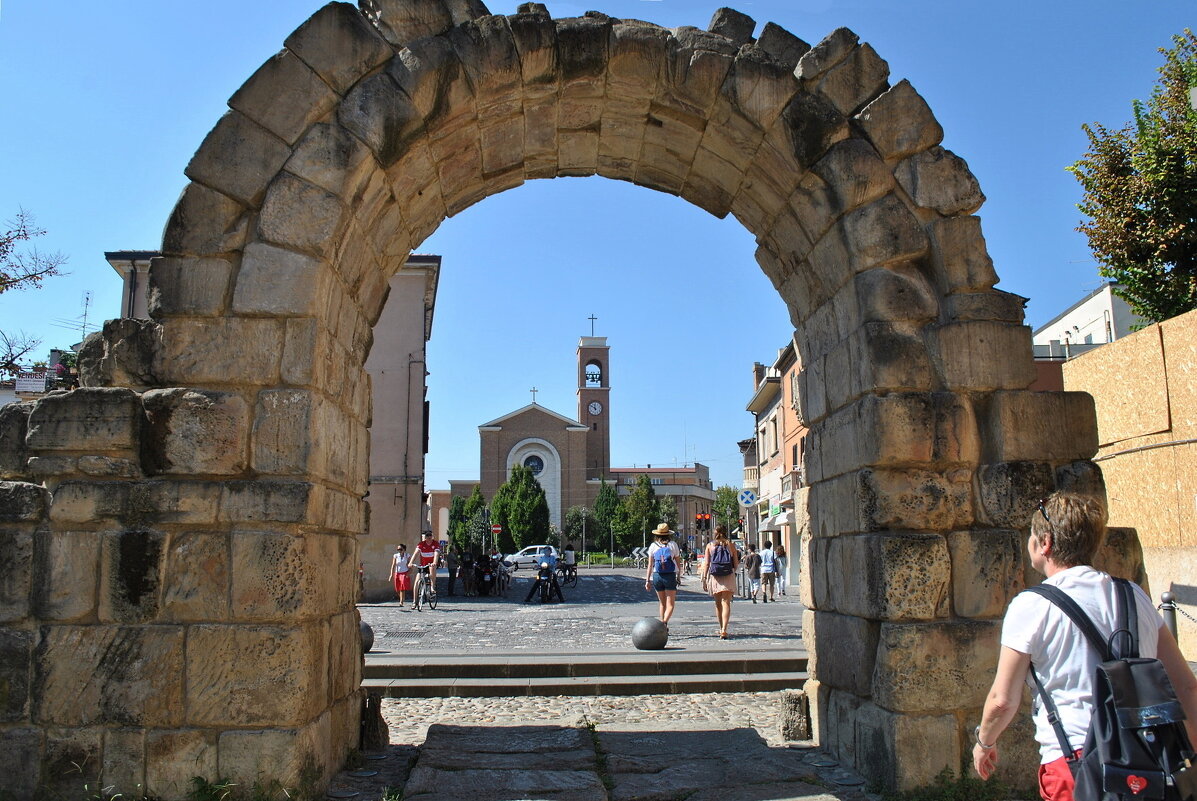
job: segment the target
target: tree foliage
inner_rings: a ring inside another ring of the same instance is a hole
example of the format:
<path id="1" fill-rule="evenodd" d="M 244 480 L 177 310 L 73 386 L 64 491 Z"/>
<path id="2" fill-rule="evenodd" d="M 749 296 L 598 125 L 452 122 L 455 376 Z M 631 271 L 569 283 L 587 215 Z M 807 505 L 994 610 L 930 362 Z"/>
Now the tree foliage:
<path id="1" fill-rule="evenodd" d="M 646 537 L 646 532 L 655 528 L 660 519 L 660 509 L 657 497 L 648 475 L 642 474 L 637 477 L 637 484 L 631 493 L 622 500 L 621 507 L 624 512 L 620 529 L 616 534 L 617 544 L 625 551 L 643 545 Z"/>
<path id="2" fill-rule="evenodd" d="M 25 243 L 47 233 L 35 225 L 33 216 L 21 209 L 15 218 L 7 222 L 6 229 L 0 233 L 0 294 L 13 290 L 40 287 L 45 278 L 60 275 L 67 258 L 58 253 L 43 254 L 33 247 L 26 247 Z M 15 373 L 20 371 L 22 360 L 40 344 L 39 339 L 18 331 L 0 331 L 0 373 Z"/>
<path id="3" fill-rule="evenodd" d="M 509 552 L 529 545 L 547 542 L 550 535 L 549 513 L 547 501 L 544 491 L 530 469 L 521 465 L 515 465 L 508 479 L 497 491 L 491 505 L 492 521 L 502 526 L 503 531 L 499 538 L 500 551 Z"/>
<path id="4" fill-rule="evenodd" d="M 620 502 L 617 491 L 614 485 L 603 480 L 596 498 L 594 509 L 594 518 L 597 529 L 595 536 L 597 542 L 608 542 L 612 532 L 612 524 Z"/>
<path id="5" fill-rule="evenodd" d="M 1083 126 L 1089 140 L 1089 152 L 1069 168 L 1084 188 L 1084 197 L 1078 208 L 1089 218 L 1076 229 L 1086 234 L 1102 275 L 1119 282 L 1114 291 L 1126 300 L 1135 313 L 1155 323 L 1197 307 L 1197 116 L 1189 90 L 1197 85 L 1197 37 L 1188 29 L 1173 38 L 1173 48 L 1160 50 L 1166 59 L 1148 102 L 1134 101 L 1134 121 L 1115 131 L 1098 124 Z"/>
<path id="6" fill-rule="evenodd" d="M 571 506 L 566 513 L 562 533 L 563 541 L 567 543 L 572 542 L 579 551 L 582 547 L 584 533 L 586 543 L 592 545 L 599 540 L 600 530 L 596 520 L 594 511 L 580 506 Z"/>
<path id="7" fill-rule="evenodd" d="M 734 531 L 738 524 L 738 520 L 742 516 L 739 501 L 739 493 L 738 489 L 729 485 L 723 485 L 716 488 L 716 497 L 713 504 L 714 525 L 721 524 L 725 526 L 729 532 Z"/>

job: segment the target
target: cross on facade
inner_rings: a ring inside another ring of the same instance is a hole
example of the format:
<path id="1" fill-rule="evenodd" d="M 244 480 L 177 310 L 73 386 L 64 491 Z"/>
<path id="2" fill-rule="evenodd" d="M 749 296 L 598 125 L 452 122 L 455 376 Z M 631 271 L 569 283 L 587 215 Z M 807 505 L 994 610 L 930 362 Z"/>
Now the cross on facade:
<path id="1" fill-rule="evenodd" d="M 591 321 L 591 336 L 593 337 L 595 334 L 595 322 L 598 318 L 592 314 L 588 319 Z"/>
<path id="2" fill-rule="evenodd" d="M 536 394 L 539 390 L 535 387 L 533 387 L 530 391 L 532 394 L 532 401 L 534 405 L 536 402 Z"/>

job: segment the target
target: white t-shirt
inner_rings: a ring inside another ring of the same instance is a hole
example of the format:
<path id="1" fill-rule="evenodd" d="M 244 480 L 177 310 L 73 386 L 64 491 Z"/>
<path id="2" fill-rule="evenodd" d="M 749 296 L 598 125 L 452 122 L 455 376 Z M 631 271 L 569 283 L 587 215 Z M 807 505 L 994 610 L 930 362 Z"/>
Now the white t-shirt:
<path id="1" fill-rule="evenodd" d="M 680 550 L 676 543 L 672 542 L 664 544 L 657 542 L 653 542 L 649 547 L 648 554 L 649 562 L 652 566 L 654 571 L 656 570 L 655 557 L 656 552 L 664 548 L 668 548 L 676 560 L 680 555 Z M 677 570 L 675 563 L 675 574 Z"/>
<path id="2" fill-rule="evenodd" d="M 764 548 L 759 553 L 761 560 L 761 574 L 776 572 L 776 556 L 774 551 L 770 548 Z"/>
<path id="3" fill-rule="evenodd" d="M 565 565 L 574 565 L 576 562 L 576 555 L 574 550 L 570 549 L 567 549 L 562 552 L 563 560 Z"/>
<path id="4" fill-rule="evenodd" d="M 1003 621 L 1001 644 L 1021 653 L 1030 654 L 1035 670 L 1056 705 L 1071 746 L 1079 750 L 1084 744 L 1093 709 L 1092 683 L 1099 656 L 1076 625 L 1054 604 L 1034 593 L 1022 592 L 1012 601 Z M 1057 573 L 1043 582 L 1067 593 L 1085 612 L 1104 636 L 1108 637 L 1114 628 L 1117 609 L 1115 587 L 1111 577 L 1088 566 L 1076 566 Z M 1140 656 L 1156 657 L 1159 629 L 1163 622 L 1147 595 L 1135 585 Z M 1063 756 L 1056 734 L 1050 723 L 1028 671 L 1026 680 L 1033 690 L 1036 739 L 1040 743 L 1041 763 L 1047 763 Z"/>

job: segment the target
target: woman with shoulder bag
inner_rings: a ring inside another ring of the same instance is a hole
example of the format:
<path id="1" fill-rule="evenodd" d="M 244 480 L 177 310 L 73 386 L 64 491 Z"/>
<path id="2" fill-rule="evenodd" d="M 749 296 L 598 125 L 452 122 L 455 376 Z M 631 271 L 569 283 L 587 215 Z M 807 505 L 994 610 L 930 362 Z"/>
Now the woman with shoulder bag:
<path id="1" fill-rule="evenodd" d="M 706 546 L 701 572 L 702 586 L 713 597 L 721 639 L 729 639 L 728 628 L 730 620 L 732 599 L 736 589 L 735 572 L 739 564 L 739 554 L 728 538 L 726 528 L 721 524 L 715 527 L 715 539 Z"/>

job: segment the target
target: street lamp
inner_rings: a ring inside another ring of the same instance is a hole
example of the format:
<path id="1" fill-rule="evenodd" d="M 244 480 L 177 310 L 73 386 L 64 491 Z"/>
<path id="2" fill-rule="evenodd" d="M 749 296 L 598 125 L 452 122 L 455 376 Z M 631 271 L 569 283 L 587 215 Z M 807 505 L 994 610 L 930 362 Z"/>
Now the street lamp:
<path id="1" fill-rule="evenodd" d="M 581 550 L 583 559 L 583 563 L 585 563 L 586 557 L 586 550 L 585 546 L 586 540 L 586 521 L 589 511 L 586 507 L 582 507 L 581 511 L 582 515 L 582 545 Z"/>

